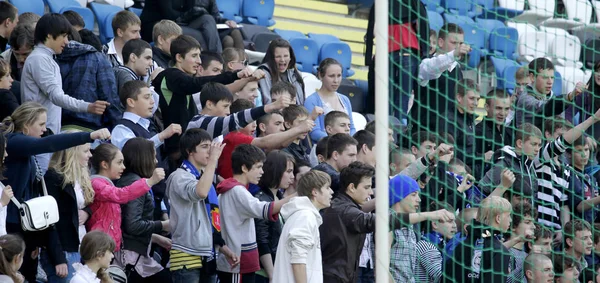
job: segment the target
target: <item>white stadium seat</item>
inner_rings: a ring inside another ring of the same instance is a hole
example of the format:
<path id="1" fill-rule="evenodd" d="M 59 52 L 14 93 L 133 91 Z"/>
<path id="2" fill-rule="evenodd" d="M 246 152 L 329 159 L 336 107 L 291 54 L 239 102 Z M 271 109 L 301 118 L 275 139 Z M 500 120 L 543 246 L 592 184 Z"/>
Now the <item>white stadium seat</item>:
<path id="1" fill-rule="evenodd" d="M 553 41 L 550 45 L 548 56 L 550 57 L 555 64 L 561 66 L 574 67 L 579 69 L 583 67 L 583 63 L 579 61 L 581 52 L 581 44 L 579 40 L 576 36 L 570 35 L 565 35 L 561 36 L 555 37 Z"/>
<path id="2" fill-rule="evenodd" d="M 530 23 L 537 26 L 542 22 L 554 16 L 555 6 L 555 0 L 528 0 L 529 10 L 525 10 L 522 14 L 513 18 L 516 21 L 522 21 Z"/>
<path id="3" fill-rule="evenodd" d="M 586 83 L 587 81 L 585 80 L 586 74 L 581 69 L 573 67 L 562 66 L 556 65 L 554 69 L 561 74 L 562 78 L 562 94 L 570 93 L 575 87 L 576 83 L 581 82 Z"/>
<path id="4" fill-rule="evenodd" d="M 561 18 L 555 18 L 549 19 L 541 23 L 542 25 L 552 27 L 558 27 L 563 28 L 568 30 L 585 25 L 589 24 L 591 20 L 593 8 L 591 3 L 587 0 L 569 0 L 567 1 L 563 1 L 565 7 L 565 11 L 567 15 L 567 19 Z"/>
<path id="5" fill-rule="evenodd" d="M 542 32 L 531 32 L 519 36 L 518 45 L 518 51 L 519 57 L 518 61 L 527 63 L 532 61 L 533 59 L 547 56 L 547 45 L 546 33 Z"/>
<path id="6" fill-rule="evenodd" d="M 367 122 L 366 118 L 361 114 L 356 112 L 352 112 L 352 117 L 355 129 L 357 130 L 355 131 L 363 130 L 365 129 Z"/>

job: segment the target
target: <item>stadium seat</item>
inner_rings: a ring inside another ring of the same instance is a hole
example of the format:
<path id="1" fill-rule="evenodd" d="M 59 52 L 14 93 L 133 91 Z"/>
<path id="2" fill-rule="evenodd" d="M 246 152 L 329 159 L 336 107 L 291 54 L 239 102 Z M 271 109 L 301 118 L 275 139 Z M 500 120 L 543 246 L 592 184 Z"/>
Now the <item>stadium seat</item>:
<path id="1" fill-rule="evenodd" d="M 579 69 L 583 67 L 583 63 L 579 61 L 581 52 L 581 44 L 576 36 L 571 35 L 567 35 L 563 37 L 557 37 L 550 46 L 548 55 L 553 61 L 556 65 L 572 67 Z"/>
<path id="2" fill-rule="evenodd" d="M 339 38 L 333 35 L 329 34 L 328 34 L 308 33 L 308 37 L 314 40 L 317 44 L 319 48 L 319 49 L 326 43 L 337 42 L 341 42 Z M 322 60 L 322 58 L 319 59 Z"/>
<path id="3" fill-rule="evenodd" d="M 267 27 L 256 25 L 248 24 L 244 24 L 242 28 L 241 29 L 242 34 L 245 39 L 249 39 L 254 42 L 254 38 L 256 34 L 263 33 L 271 33 L 271 29 L 270 31 Z"/>
<path id="4" fill-rule="evenodd" d="M 592 4 L 587 0 L 569 0 L 563 2 L 567 18 L 555 18 L 549 19 L 541 23 L 544 26 L 553 27 L 557 27 L 562 28 L 568 30 L 584 25 L 589 24 L 591 20 L 593 9 Z"/>
<path id="5" fill-rule="evenodd" d="M 518 32 L 516 29 L 507 27 L 499 28 L 494 30 L 490 37 L 489 46 L 490 52 L 497 56 L 503 56 L 509 59 L 516 60 L 518 59 L 518 55 L 516 52 L 517 48 L 518 36 Z"/>
<path id="6" fill-rule="evenodd" d="M 140 17 L 143 10 L 144 9 L 138 8 L 130 7 L 126 9 L 132 12 L 138 16 L 139 17 Z"/>
<path id="7" fill-rule="evenodd" d="M 546 34 L 542 32 L 532 32 L 534 33 L 529 33 L 519 36 L 518 46 L 519 62 L 530 63 L 533 59 L 547 56 L 547 43 Z"/>
<path id="8" fill-rule="evenodd" d="M 542 26 L 540 26 L 540 32 L 542 32 L 546 34 L 547 51 L 548 50 L 549 50 L 555 39 L 555 38 L 559 38 L 563 41 L 565 37 L 569 35 L 569 34 L 566 30 L 559 28 L 554 28 Z"/>
<path id="9" fill-rule="evenodd" d="M 555 95 L 562 95 L 562 86 L 563 82 L 562 80 L 562 76 L 559 72 L 555 70 L 555 77 L 553 86 L 552 90 Z"/>
<path id="10" fill-rule="evenodd" d="M 510 5 L 513 3 L 506 3 L 509 2 L 517 2 L 515 1 L 504 1 L 500 0 L 498 6 L 494 6 L 494 0 L 478 0 L 479 4 L 482 10 L 481 12 L 477 11 L 476 13 L 478 18 L 494 20 L 498 20 L 503 22 L 509 19 L 519 15 L 523 13 L 523 9 L 524 5 L 520 7 L 517 5 Z"/>
<path id="11" fill-rule="evenodd" d="M 319 53 L 319 49 L 315 41 L 311 39 L 307 38 L 292 38 L 289 42 L 294 52 L 296 60 L 296 64 L 301 71 L 310 73 L 314 71 L 319 63 L 319 59 L 318 55 Z"/>
<path id="12" fill-rule="evenodd" d="M 301 32 L 293 30 L 289 30 L 277 29 L 277 28 L 273 30 L 275 33 L 279 35 L 284 39 L 288 41 L 293 38 L 306 38 L 306 36 Z"/>
<path id="13" fill-rule="evenodd" d="M 463 16 L 457 16 L 461 18 L 456 18 L 449 14 L 445 14 L 448 18 L 456 21 L 455 23 L 463 29 L 464 33 L 464 41 L 472 46 L 472 50 L 469 54 L 468 59 L 468 66 L 473 68 L 477 68 L 480 62 L 481 58 L 486 56 L 489 52 L 485 47 L 485 31 L 471 19 L 467 17 Z"/>
<path id="14" fill-rule="evenodd" d="M 583 62 L 586 68 L 590 69 L 594 69 L 593 68 L 596 63 L 596 62 L 600 61 L 600 53 L 596 50 L 600 50 L 600 39 L 595 39 L 591 40 L 588 40 L 584 46 L 582 46 Z"/>
<path id="15" fill-rule="evenodd" d="M 445 13 L 443 16 L 445 20 L 446 23 L 453 23 L 458 25 L 462 25 L 466 24 L 471 25 L 475 25 L 475 22 L 470 18 L 466 16 L 463 16 L 449 13 Z"/>
<path id="16" fill-rule="evenodd" d="M 501 80 L 499 78 L 498 83 L 499 87 L 501 85 L 503 89 L 510 93 L 514 93 L 513 92 L 516 87 L 516 81 L 515 76 L 518 69 L 519 71 L 520 66 L 508 66 L 504 69 L 503 74 L 503 76 Z"/>
<path id="17" fill-rule="evenodd" d="M 94 15 L 92 11 L 90 9 L 83 7 L 67 6 L 69 7 L 64 7 L 60 12 L 61 14 L 65 12 L 66 11 L 73 11 L 78 13 L 84 20 L 85 24 L 85 28 L 89 30 L 93 30 L 95 21 Z"/>
<path id="18" fill-rule="evenodd" d="M 345 95 L 349 98 L 352 107 L 352 111 L 360 113 L 364 112 L 364 109 L 366 98 L 360 88 L 354 85 L 350 84 L 341 84 L 337 92 Z"/>
<path id="19" fill-rule="evenodd" d="M 44 0 L 44 1 L 48 7 L 50 12 L 53 13 L 61 13 L 62 10 L 66 7 L 70 6 L 77 7 L 81 7 L 80 3 L 74 0 Z M 24 1 L 28 1 L 30 0 L 26 0 Z"/>
<path id="20" fill-rule="evenodd" d="M 521 11 L 523 11 L 525 6 L 525 1 L 523 0 L 498 0 L 498 7 L 510 10 Z"/>
<path id="21" fill-rule="evenodd" d="M 433 11 L 438 13 L 441 14 L 445 12 L 444 8 L 441 5 L 441 0 L 421 0 L 421 2 L 425 5 L 427 10 L 429 11 Z"/>
<path id="22" fill-rule="evenodd" d="M 342 73 L 343 78 L 350 77 L 355 74 L 351 68 L 352 52 L 349 45 L 344 42 L 330 42 L 332 43 L 327 43 L 322 46 L 320 50 L 320 58 L 331 58 L 335 59 L 342 64 L 343 68 L 343 75 Z"/>
<path id="23" fill-rule="evenodd" d="M 314 93 L 320 89 L 322 85 L 322 83 L 314 74 L 306 72 L 302 72 L 303 82 L 304 80 L 304 87 L 305 97 L 307 98 Z"/>
<path id="24" fill-rule="evenodd" d="M 528 0 L 529 10 L 525 10 L 522 14 L 519 15 L 514 18 L 515 21 L 521 21 L 530 23 L 537 26 L 542 22 L 553 17 L 555 9 L 555 0 Z M 521 1 L 523 0 L 516 0 Z M 516 1 L 512 0 L 510 1 Z"/>
<path id="25" fill-rule="evenodd" d="M 253 1 L 243 1 L 242 8 L 242 13 L 244 18 L 246 22 L 253 24 L 265 26 L 269 27 L 275 25 L 275 21 L 272 19 L 274 11 L 275 5 L 274 0 L 255 0 Z"/>
<path id="26" fill-rule="evenodd" d="M 442 5 L 448 12 L 472 18 L 476 15 L 474 11 L 472 11 L 472 5 L 471 1 L 453 0 L 442 0 Z"/>
<path id="27" fill-rule="evenodd" d="M 278 38 L 282 38 L 279 35 L 272 32 L 260 32 L 262 33 L 258 33 L 253 36 L 252 40 L 255 44 L 255 47 L 256 51 L 261 52 L 266 52 L 268 48 L 271 41 Z"/>
<path id="28" fill-rule="evenodd" d="M 591 4 L 585 3 L 581 3 L 577 2 L 581 7 L 582 11 L 575 11 L 581 13 L 586 12 L 585 17 L 589 9 L 589 5 L 592 5 L 593 9 L 595 10 L 596 20 L 595 22 L 591 22 L 591 18 L 583 25 L 572 29 L 572 34 L 580 38 L 580 42 L 586 42 L 591 39 L 595 39 L 600 38 L 600 1 L 592 0 Z M 569 7 L 574 3 L 570 3 Z M 567 6 L 565 3 L 565 9 Z M 574 8 L 570 8 L 571 11 Z"/>
<path id="29" fill-rule="evenodd" d="M 488 50 L 489 48 L 489 41 L 491 33 L 497 28 L 502 28 L 507 26 L 502 22 L 498 20 L 492 19 L 488 19 L 476 18 L 475 21 L 476 23 L 484 33 L 484 40 L 485 46 Z"/>
<path id="30" fill-rule="evenodd" d="M 432 29 L 439 33 L 439 32 L 442 27 L 444 23 L 444 21 L 441 15 L 438 13 L 434 11 L 427 11 L 429 24 L 430 29 Z"/>
<path id="31" fill-rule="evenodd" d="M 519 67 L 519 64 L 515 61 L 507 59 L 492 56 L 490 58 L 494 66 L 496 76 L 497 80 L 497 87 L 499 88 L 503 88 L 504 86 L 504 73 L 505 69 L 511 66 L 515 66 Z"/>
<path id="32" fill-rule="evenodd" d="M 520 37 L 528 33 L 537 32 L 537 30 L 536 26 L 532 25 L 533 24 L 518 22 L 508 21 L 505 26 L 517 29 L 519 36 Z"/>
<path id="33" fill-rule="evenodd" d="M 116 6 L 104 4 L 100 4 L 93 2 L 89 4 L 89 5 L 96 18 L 98 24 L 101 42 L 106 44 L 114 36 L 112 28 L 112 20 L 115 15 L 124 9 Z"/>
<path id="34" fill-rule="evenodd" d="M 232 20 L 238 23 L 242 22 L 243 18 L 240 15 L 241 8 L 242 2 L 239 0 L 217 0 L 216 3 L 218 7 L 222 17 L 228 19 L 228 20 Z"/>
<path id="35" fill-rule="evenodd" d="M 32 12 L 41 16 L 43 16 L 44 12 L 44 4 L 43 0 L 9 0 L 8 2 L 15 6 L 18 10 L 19 15 L 24 13 L 27 12 Z"/>
<path id="36" fill-rule="evenodd" d="M 364 130 L 366 126 L 367 122 L 366 118 L 361 114 L 356 112 L 352 112 L 352 117 L 354 126 L 356 130 L 357 131 Z"/>
<path id="37" fill-rule="evenodd" d="M 562 78 L 562 90 L 561 94 L 566 94 L 570 92 L 574 89 L 577 82 L 581 82 L 588 83 L 585 80 L 585 72 L 580 69 L 574 67 L 564 66 L 555 65 L 555 70 L 561 74 Z M 555 77 L 555 83 L 557 80 Z"/>
<path id="38" fill-rule="evenodd" d="M 374 121 L 375 119 L 375 115 L 370 113 L 366 114 L 365 116 L 368 122 Z"/>
<path id="39" fill-rule="evenodd" d="M 357 86 L 362 90 L 364 94 L 368 96 L 369 94 L 369 90 L 368 81 L 359 80 L 355 80 L 354 83 Z"/>

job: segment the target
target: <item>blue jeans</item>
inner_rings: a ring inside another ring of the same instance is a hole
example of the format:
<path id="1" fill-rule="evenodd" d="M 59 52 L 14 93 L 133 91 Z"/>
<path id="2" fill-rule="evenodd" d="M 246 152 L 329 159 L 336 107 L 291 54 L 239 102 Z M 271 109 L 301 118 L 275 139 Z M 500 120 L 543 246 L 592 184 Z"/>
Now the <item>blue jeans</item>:
<path id="1" fill-rule="evenodd" d="M 200 282 L 201 273 L 201 269 L 199 268 L 192 269 L 188 269 L 185 267 L 182 269 L 174 271 L 171 272 L 173 281 L 173 283 L 195 283 Z"/>
<path id="2" fill-rule="evenodd" d="M 404 52 L 399 51 L 389 54 L 390 58 L 389 67 L 390 71 L 389 100 L 391 102 L 390 107 L 390 115 L 399 119 L 403 124 L 407 125 L 407 116 L 410 97 L 418 77 L 419 64 L 419 60 L 417 56 L 412 54 L 408 56 L 403 56 Z"/>
<path id="3" fill-rule="evenodd" d="M 47 273 L 48 283 L 69 283 L 74 275 L 75 271 L 73 267 L 73 263 L 79 263 L 81 260 L 80 254 L 76 253 L 64 252 L 67 262 L 68 270 L 68 274 L 66 278 L 61 278 L 56 275 L 56 271 L 55 266 L 51 263 L 49 258 L 48 253 L 44 248 L 40 255 L 40 263 L 44 271 Z"/>
<path id="4" fill-rule="evenodd" d="M 374 269 L 360 267 L 359 270 L 358 274 L 358 278 L 357 283 L 373 283 L 375 282 Z"/>

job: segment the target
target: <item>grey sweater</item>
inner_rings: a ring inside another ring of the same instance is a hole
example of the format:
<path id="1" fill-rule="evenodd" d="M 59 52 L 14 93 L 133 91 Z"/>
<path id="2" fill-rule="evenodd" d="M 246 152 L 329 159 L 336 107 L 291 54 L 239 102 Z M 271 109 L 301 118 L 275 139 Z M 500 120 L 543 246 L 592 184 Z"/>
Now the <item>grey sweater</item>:
<path id="1" fill-rule="evenodd" d="M 62 80 L 59 65 L 53 60 L 54 51 L 42 44 L 38 44 L 27 58 L 24 65 L 21 80 L 21 99 L 22 103 L 30 101 L 38 102 L 47 109 L 47 127 L 55 134 L 60 133 L 61 124 L 62 108 L 76 112 L 86 112 L 90 103 L 76 99 L 64 93 L 62 86 Z"/>
<path id="2" fill-rule="evenodd" d="M 172 249 L 178 250 L 192 255 L 203 256 L 212 256 L 212 248 L 213 244 L 212 233 L 212 228 L 206 207 L 205 200 L 200 198 L 196 193 L 196 185 L 198 181 L 193 174 L 179 168 L 168 177 L 167 182 L 166 194 L 171 203 L 170 222 L 172 237 Z"/>

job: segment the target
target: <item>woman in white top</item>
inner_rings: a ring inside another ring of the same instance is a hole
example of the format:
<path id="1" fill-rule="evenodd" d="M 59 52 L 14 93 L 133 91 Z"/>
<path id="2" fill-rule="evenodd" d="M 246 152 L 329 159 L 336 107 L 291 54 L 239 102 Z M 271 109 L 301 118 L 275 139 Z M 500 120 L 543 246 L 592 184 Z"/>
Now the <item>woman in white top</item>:
<path id="1" fill-rule="evenodd" d="M 20 283 L 24 282 L 24 277 L 18 272 L 23 262 L 23 258 L 25 250 L 25 243 L 21 237 L 11 234 L 9 235 L 0 236 L 0 282 L 5 283 Z"/>
<path id="2" fill-rule="evenodd" d="M 71 279 L 70 283 L 113 283 L 109 276 L 107 270 L 111 262 L 114 257 L 113 253 L 116 246 L 114 240 L 107 234 L 98 230 L 94 230 L 85 235 L 81 243 L 80 250 L 81 258 L 85 265 L 78 263 L 74 264 L 75 270 L 75 276 Z"/>

